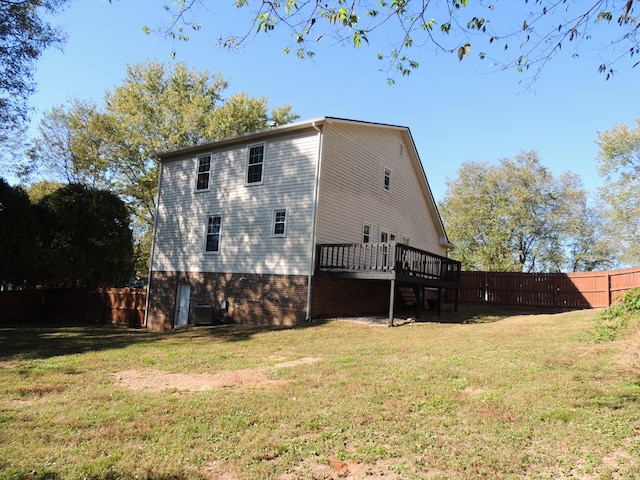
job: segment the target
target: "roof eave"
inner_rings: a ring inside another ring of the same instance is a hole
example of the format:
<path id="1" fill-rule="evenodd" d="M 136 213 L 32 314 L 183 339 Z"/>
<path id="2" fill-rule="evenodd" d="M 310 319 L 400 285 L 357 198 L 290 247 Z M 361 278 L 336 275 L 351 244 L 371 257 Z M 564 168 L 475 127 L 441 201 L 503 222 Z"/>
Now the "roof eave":
<path id="1" fill-rule="evenodd" d="M 155 154 L 154 157 L 162 160 L 195 153 L 232 144 L 255 140 L 281 134 L 318 127 L 324 124 L 338 123 L 360 125 L 408 130 L 408 127 L 374 122 L 369 122 L 329 116 L 323 116 L 303 121 L 273 127 L 269 127 L 259 130 L 196 145 L 162 152 Z"/>
<path id="2" fill-rule="evenodd" d="M 218 148 L 226 145 L 245 142 L 250 139 L 257 140 L 263 137 L 267 137 L 282 133 L 293 131 L 308 129 L 326 122 L 331 117 L 318 117 L 318 118 L 282 125 L 275 126 L 237 135 L 195 145 L 162 152 L 155 154 L 154 157 L 162 160 L 178 156 L 182 156 L 214 148 Z"/>

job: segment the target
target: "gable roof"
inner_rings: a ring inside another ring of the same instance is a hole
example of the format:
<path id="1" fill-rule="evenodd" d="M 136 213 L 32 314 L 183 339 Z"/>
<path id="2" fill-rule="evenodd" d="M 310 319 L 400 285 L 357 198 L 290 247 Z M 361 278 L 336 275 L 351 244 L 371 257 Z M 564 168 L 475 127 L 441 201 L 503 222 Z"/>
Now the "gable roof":
<path id="1" fill-rule="evenodd" d="M 431 214 L 434 219 L 440 236 L 440 244 L 449 248 L 453 248 L 453 244 L 449 240 L 431 190 L 430 186 L 411 133 L 409 127 L 381 123 L 356 120 L 327 116 L 323 116 L 303 121 L 270 127 L 252 132 L 220 139 L 214 141 L 160 153 L 155 155 L 160 161 L 167 160 L 180 156 L 204 152 L 213 148 L 217 149 L 238 144 L 258 141 L 304 130 L 319 130 L 323 124 L 344 124 L 398 130 L 409 148 L 409 155 L 417 172 L 422 172 L 420 183 Z"/>

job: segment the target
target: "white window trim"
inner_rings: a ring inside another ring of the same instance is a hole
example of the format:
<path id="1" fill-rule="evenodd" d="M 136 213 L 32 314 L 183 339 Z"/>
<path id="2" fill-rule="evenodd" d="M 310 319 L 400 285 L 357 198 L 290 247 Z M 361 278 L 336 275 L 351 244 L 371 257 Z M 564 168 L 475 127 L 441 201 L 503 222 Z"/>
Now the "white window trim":
<path id="1" fill-rule="evenodd" d="M 383 189 L 388 192 L 392 192 L 392 169 L 389 167 L 384 167 L 383 176 Z M 387 188 L 386 181 L 387 177 L 389 180 L 389 184 Z M 388 171 L 388 176 L 387 174 Z"/>
<path id="2" fill-rule="evenodd" d="M 286 237 L 287 235 L 289 216 L 288 208 L 274 208 L 272 211 L 271 233 L 271 237 L 280 238 Z M 280 212 L 285 211 L 284 231 L 282 234 L 278 234 L 274 233 L 276 224 L 276 212 Z"/>
<path id="3" fill-rule="evenodd" d="M 361 234 L 362 242 L 364 243 L 371 243 L 372 236 L 373 232 L 373 228 L 371 223 L 364 222 L 362 228 Z M 365 227 L 369 227 L 369 230 L 368 235 L 369 239 L 368 242 L 364 240 L 365 231 Z"/>
<path id="4" fill-rule="evenodd" d="M 261 142 L 247 145 L 246 150 L 246 161 L 244 177 L 244 182 L 245 186 L 251 186 L 262 185 L 264 182 L 265 173 L 266 155 L 267 150 L 266 147 L 266 142 Z M 251 148 L 263 146 L 262 170 L 261 171 L 261 180 L 258 182 L 248 182 L 249 168 L 250 164 L 249 164 Z"/>
<path id="5" fill-rule="evenodd" d="M 386 245 L 380 249 L 379 254 L 380 255 L 379 260 L 380 264 L 384 267 L 388 267 L 390 262 L 389 255 L 389 250 L 388 245 Z M 379 234 L 378 237 L 380 244 L 386 244 L 390 243 L 390 237 L 391 235 L 388 230 L 381 227 L 379 230 Z M 382 236 L 386 235 L 387 238 L 386 241 L 383 241 Z"/>
<path id="6" fill-rule="evenodd" d="M 195 167 L 196 174 L 195 179 L 194 192 L 199 193 L 209 191 L 211 187 L 212 175 L 213 157 L 213 153 L 207 153 L 205 154 L 201 154 L 196 156 Z M 199 170 L 200 158 L 208 156 L 210 158 L 209 162 L 209 166 L 207 187 L 204 189 L 198 189 L 198 178 L 200 174 Z"/>
<path id="7" fill-rule="evenodd" d="M 223 215 L 220 213 L 211 213 L 206 215 L 205 220 L 206 218 L 205 225 L 205 233 L 203 247 L 203 253 L 206 255 L 219 255 L 221 251 L 222 241 L 222 227 Z M 220 229 L 218 243 L 218 251 L 207 251 L 206 249 L 207 243 L 207 239 L 209 234 L 208 230 L 209 220 L 212 217 L 220 217 Z"/>

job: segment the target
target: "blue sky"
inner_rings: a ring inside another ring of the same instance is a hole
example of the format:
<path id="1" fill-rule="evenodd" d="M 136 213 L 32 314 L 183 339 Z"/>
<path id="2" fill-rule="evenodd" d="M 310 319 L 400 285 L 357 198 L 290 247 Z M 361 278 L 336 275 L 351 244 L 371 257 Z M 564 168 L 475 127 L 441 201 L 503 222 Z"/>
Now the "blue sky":
<path id="1" fill-rule="evenodd" d="M 287 37 L 282 32 L 270 36 L 262 35 L 246 45 L 240 54 L 214 46 L 219 34 L 227 30 L 236 33 L 246 27 L 247 14 L 228 7 L 218 7 L 216 12 L 201 12 L 203 29 L 193 34 L 189 42 L 176 44 L 158 35 L 144 35 L 141 26 L 167 22 L 160 0 L 126 0 L 109 3 L 103 0 L 77 0 L 52 20 L 70 35 L 64 51 L 50 50 L 39 60 L 36 78 L 38 90 L 30 102 L 37 112 L 33 115 L 32 133 L 37 124 L 40 114 L 75 97 L 101 103 L 104 92 L 122 83 L 127 65 L 152 59 L 171 64 L 170 52 L 176 49 L 176 59 L 199 71 L 219 73 L 230 82 L 226 96 L 242 91 L 252 96 L 267 98 L 270 108 L 289 103 L 302 120 L 325 115 L 408 126 L 411 130 L 436 200 L 444 198 L 447 179 L 454 179 L 463 162 L 480 160 L 495 162 L 504 157 L 512 158 L 523 150 L 537 150 L 543 164 L 557 175 L 569 170 L 579 174 L 586 188 L 592 193 L 603 184 L 597 171 L 597 132 L 607 130 L 622 122 L 634 127 L 640 112 L 638 91 L 640 68 L 631 69 L 627 59 L 620 63 L 618 74 L 608 81 L 596 71 L 599 64 L 596 51 L 583 49 L 577 61 L 566 54 L 552 59 L 530 91 L 518 82 L 526 78 L 513 71 L 491 72 L 487 63 L 470 58 L 460 63 L 455 55 L 433 54 L 420 58 L 421 67 L 409 76 L 398 78 L 395 85 L 389 86 L 375 56 L 380 46 L 365 46 L 360 49 L 332 44 L 330 39 L 321 45 L 314 60 L 299 60 L 294 54 L 282 55 Z M 224 6 L 232 1 L 217 1 Z"/>

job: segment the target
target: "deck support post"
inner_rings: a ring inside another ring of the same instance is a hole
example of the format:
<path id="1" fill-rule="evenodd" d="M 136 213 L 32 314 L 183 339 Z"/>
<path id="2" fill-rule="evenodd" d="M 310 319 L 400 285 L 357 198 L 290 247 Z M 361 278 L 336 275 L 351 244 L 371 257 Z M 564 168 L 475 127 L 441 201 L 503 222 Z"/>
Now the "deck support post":
<path id="1" fill-rule="evenodd" d="M 390 280 L 390 291 L 389 312 L 388 325 L 389 327 L 393 327 L 394 312 L 395 290 L 395 279 Z"/>
<path id="2" fill-rule="evenodd" d="M 458 310 L 459 292 L 459 288 L 456 288 L 455 291 L 454 309 L 455 312 L 459 311 Z"/>

